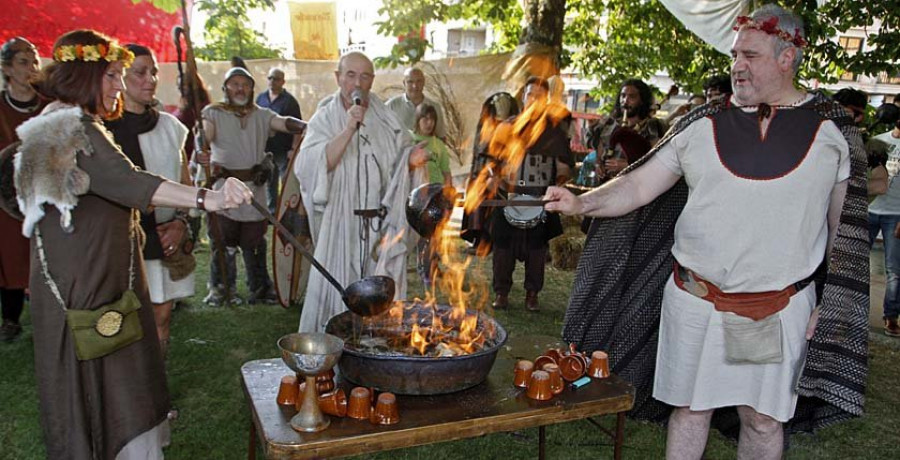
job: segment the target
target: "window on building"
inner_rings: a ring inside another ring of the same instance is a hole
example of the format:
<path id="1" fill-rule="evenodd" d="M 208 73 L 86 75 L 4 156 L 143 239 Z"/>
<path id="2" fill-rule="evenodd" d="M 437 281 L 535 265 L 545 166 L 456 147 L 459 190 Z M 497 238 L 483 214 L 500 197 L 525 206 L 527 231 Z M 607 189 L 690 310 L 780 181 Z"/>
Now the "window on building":
<path id="1" fill-rule="evenodd" d="M 854 55 L 862 49 L 863 43 L 863 37 L 840 36 L 839 39 L 839 45 L 850 55 Z M 848 81 L 856 81 L 856 75 L 851 72 L 845 72 L 840 78 L 841 80 Z"/>
<path id="2" fill-rule="evenodd" d="M 448 29 L 448 41 L 447 56 L 458 56 L 475 55 L 480 51 L 485 48 L 486 38 L 486 30 Z"/>

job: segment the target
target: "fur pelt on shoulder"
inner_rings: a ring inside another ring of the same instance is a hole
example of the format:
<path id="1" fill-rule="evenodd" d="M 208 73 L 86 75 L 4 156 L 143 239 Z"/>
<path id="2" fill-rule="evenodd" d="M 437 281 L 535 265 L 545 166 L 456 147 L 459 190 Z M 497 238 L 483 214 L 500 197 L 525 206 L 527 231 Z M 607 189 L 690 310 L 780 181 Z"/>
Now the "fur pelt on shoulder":
<path id="1" fill-rule="evenodd" d="M 76 155 L 79 151 L 86 155 L 91 155 L 93 151 L 82 121 L 83 112 L 81 108 L 56 103 L 47 107 L 42 114 L 27 121 L 17 128 L 17 133 L 22 142 L 15 157 L 15 183 L 19 207 L 25 218 L 22 227 L 23 236 L 30 237 L 35 226 L 44 216 L 43 204 L 52 204 L 61 213 L 60 224 L 67 233 L 73 231 L 72 212 L 78 202 L 78 196 L 88 192 L 90 185 L 90 177 L 85 171 L 79 168 L 76 162 Z"/>

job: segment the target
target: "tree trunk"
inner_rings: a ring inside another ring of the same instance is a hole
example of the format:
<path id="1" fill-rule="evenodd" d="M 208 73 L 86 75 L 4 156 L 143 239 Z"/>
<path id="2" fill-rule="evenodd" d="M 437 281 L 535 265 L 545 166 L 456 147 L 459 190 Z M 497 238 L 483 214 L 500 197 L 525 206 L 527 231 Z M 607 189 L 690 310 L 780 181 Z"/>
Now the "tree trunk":
<path id="1" fill-rule="evenodd" d="M 566 0 L 528 0 L 524 7 L 524 13 L 525 26 L 519 40 L 520 45 L 534 43 L 561 50 L 564 24 L 566 11 Z"/>
<path id="2" fill-rule="evenodd" d="M 516 49 L 507 67 L 503 77 L 514 86 L 513 90 L 518 96 L 527 78 L 534 76 L 548 78 L 559 74 L 560 68 L 560 54 L 562 50 L 562 41 L 566 10 L 566 0 L 523 0 L 524 20 L 525 24 Z"/>

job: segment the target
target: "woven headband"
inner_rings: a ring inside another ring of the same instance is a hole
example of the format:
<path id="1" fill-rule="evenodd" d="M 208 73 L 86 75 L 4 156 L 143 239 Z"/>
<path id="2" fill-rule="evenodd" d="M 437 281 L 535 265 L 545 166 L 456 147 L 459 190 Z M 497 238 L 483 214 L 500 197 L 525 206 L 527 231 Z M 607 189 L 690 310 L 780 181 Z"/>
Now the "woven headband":
<path id="1" fill-rule="evenodd" d="M 739 16 L 737 19 L 737 25 L 732 28 L 736 31 L 748 29 L 755 29 L 770 35 L 773 35 L 801 49 L 809 44 L 801 35 L 799 28 L 795 28 L 794 33 L 792 34 L 778 27 L 779 18 L 774 16 L 762 22 L 757 21 L 748 16 Z"/>

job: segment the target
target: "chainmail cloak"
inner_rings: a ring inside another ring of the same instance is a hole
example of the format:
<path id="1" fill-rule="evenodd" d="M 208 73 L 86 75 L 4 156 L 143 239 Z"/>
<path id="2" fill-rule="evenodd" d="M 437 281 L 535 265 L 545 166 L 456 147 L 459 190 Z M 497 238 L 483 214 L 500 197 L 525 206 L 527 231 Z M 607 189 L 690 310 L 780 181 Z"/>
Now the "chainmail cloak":
<path id="1" fill-rule="evenodd" d="M 675 223 L 687 200 L 688 188 L 683 178 L 672 188 L 647 205 L 619 218 L 596 219 L 590 230 L 577 270 L 575 283 L 564 321 L 562 337 L 585 351 L 608 350 L 613 372 L 633 383 L 636 389 L 635 405 L 629 416 L 664 423 L 672 408 L 652 398 L 652 394 L 663 288 L 672 270 L 673 259 L 671 252 Z M 819 92 L 799 109 L 816 110 L 822 118 L 832 120 L 844 135 L 850 148 L 851 174 L 827 273 L 820 271 L 819 283 L 821 296 L 819 324 L 810 343 L 806 367 L 800 381 L 800 396 L 794 417 L 787 425 L 788 431 L 808 431 L 862 414 L 867 372 L 869 281 L 866 182 L 866 157 L 858 130 L 841 107 Z M 738 110 L 727 101 L 717 101 L 699 108 L 687 115 L 646 155 L 622 172 L 626 174 L 648 161 L 664 145 L 695 121 L 723 110 Z M 739 423 L 734 409 L 717 411 L 712 424 L 726 434 L 735 435 Z"/>

